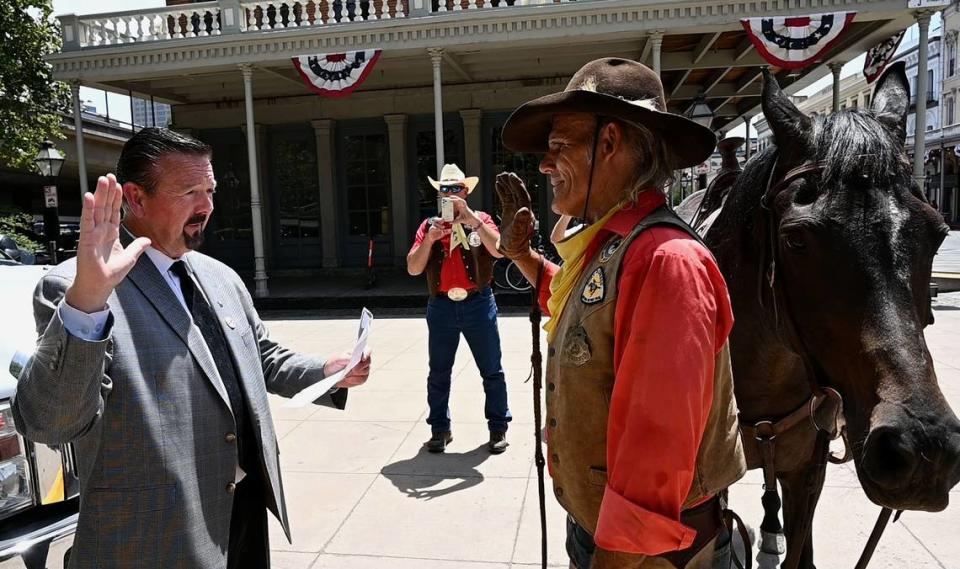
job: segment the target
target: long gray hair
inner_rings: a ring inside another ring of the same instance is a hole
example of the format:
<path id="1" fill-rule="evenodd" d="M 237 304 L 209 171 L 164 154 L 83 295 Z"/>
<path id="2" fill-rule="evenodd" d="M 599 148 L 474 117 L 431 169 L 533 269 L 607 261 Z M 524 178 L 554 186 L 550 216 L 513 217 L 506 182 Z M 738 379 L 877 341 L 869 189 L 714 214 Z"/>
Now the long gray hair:
<path id="1" fill-rule="evenodd" d="M 626 191 L 624 197 L 625 201 L 634 202 L 642 191 L 654 188 L 662 192 L 664 188 L 674 183 L 674 172 L 672 164 L 669 158 L 669 151 L 664 141 L 649 129 L 636 123 L 617 118 L 601 117 L 603 123 L 615 122 L 620 126 L 624 134 L 626 143 L 632 151 L 637 161 L 636 174 L 636 179 Z"/>

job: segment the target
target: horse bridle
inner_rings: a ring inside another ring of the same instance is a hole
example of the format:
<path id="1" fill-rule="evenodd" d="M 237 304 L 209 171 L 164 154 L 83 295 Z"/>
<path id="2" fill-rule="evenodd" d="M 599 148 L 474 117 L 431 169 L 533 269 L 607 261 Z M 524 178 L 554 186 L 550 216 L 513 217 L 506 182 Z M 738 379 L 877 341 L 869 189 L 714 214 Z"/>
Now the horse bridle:
<path id="1" fill-rule="evenodd" d="M 842 396 L 835 389 L 821 385 L 817 380 L 816 368 L 792 317 L 789 303 L 784 302 L 783 328 L 796 346 L 800 347 L 798 353 L 805 366 L 812 395 L 805 403 L 789 414 L 777 420 L 764 420 L 748 423 L 741 422 L 741 429 L 745 438 L 751 435 L 756 439 L 759 448 L 764 477 L 764 495 L 762 501 L 765 513 L 761 529 L 772 534 L 783 533 L 778 517 L 781 503 L 778 493 L 775 464 L 775 438 L 808 420 L 818 435 L 813 458 L 818 474 L 808 487 L 808 506 L 806 514 L 799 524 L 801 541 L 788 551 L 783 565 L 784 569 L 797 569 L 805 542 L 811 532 L 815 501 L 824 482 L 826 470 L 825 460 L 835 464 L 841 464 L 853 458 L 846 430 Z M 779 157 L 774 161 L 760 205 L 766 219 L 769 247 L 769 264 L 766 268 L 766 280 L 770 293 L 776 330 L 781 330 L 781 317 L 777 299 L 784 292 L 777 287 L 778 244 L 773 209 L 773 200 L 794 181 L 810 174 L 820 174 L 826 167 L 824 162 L 807 161 L 789 170 L 774 183 Z M 866 568 L 892 513 L 891 508 L 883 507 L 874 528 L 855 569 Z M 819 425 L 816 419 L 816 411 L 829 401 L 834 411 L 832 425 Z M 831 454 L 829 448 L 830 441 L 843 438 L 846 452 L 840 458 Z M 759 301 L 763 306 L 763 292 L 761 287 Z M 765 267 L 761 264 L 761 279 Z"/>

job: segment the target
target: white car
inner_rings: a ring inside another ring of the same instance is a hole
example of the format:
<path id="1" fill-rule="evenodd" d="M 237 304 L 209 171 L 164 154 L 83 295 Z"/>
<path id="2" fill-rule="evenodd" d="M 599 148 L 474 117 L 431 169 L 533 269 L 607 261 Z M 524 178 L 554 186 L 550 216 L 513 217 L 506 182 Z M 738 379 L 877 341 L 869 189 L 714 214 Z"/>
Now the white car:
<path id="1" fill-rule="evenodd" d="M 10 407 L 12 398 L 16 392 L 17 378 L 34 350 L 37 336 L 32 304 L 33 292 L 38 281 L 50 267 L 0 263 L 0 348 L 0 561 L 20 556 L 27 569 L 45 569 L 48 547 L 53 541 L 70 536 L 75 532 L 79 508 L 78 490 L 79 486 L 72 446 L 51 447 L 26 440 L 16 432 Z"/>

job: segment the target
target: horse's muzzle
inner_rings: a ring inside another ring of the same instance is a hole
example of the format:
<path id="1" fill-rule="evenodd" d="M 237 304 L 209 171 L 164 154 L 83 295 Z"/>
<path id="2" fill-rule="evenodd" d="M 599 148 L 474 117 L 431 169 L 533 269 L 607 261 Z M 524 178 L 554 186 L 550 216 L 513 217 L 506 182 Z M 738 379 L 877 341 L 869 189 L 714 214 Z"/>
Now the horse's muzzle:
<path id="1" fill-rule="evenodd" d="M 950 490 L 960 482 L 960 425 L 955 418 L 951 417 L 936 424 L 921 423 L 916 418 L 906 418 L 872 428 L 867 436 L 858 465 L 861 481 L 869 499 L 881 505 L 896 509 L 932 511 L 942 511 L 948 504 Z"/>

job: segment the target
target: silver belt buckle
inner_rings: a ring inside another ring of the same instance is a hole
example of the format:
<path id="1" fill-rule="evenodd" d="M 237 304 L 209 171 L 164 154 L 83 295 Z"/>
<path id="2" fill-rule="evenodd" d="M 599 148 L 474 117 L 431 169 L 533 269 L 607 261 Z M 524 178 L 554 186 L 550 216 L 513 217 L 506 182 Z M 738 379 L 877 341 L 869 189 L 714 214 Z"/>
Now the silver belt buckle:
<path id="1" fill-rule="evenodd" d="M 468 296 L 468 292 L 465 288 L 455 287 L 448 290 L 447 295 L 449 299 L 453 301 L 458 302 L 465 300 Z"/>

